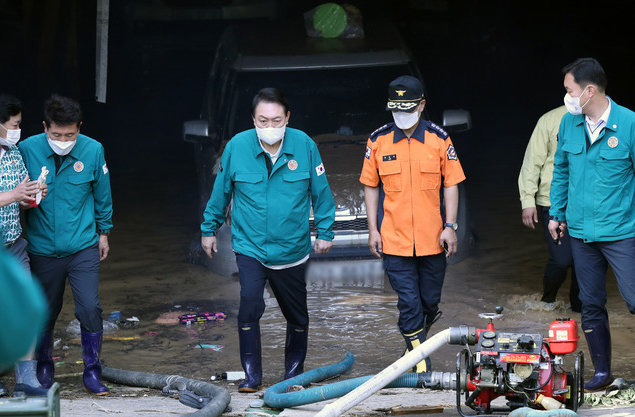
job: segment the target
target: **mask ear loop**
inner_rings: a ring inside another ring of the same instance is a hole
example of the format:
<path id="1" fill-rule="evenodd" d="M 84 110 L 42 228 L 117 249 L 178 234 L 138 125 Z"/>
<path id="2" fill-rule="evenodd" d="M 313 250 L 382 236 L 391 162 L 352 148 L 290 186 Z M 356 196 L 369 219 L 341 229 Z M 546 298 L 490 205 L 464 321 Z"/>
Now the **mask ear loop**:
<path id="1" fill-rule="evenodd" d="M 586 101 L 584 105 L 580 106 L 581 110 L 582 109 L 590 102 L 591 97 L 589 96 L 588 100 Z M 579 97 L 580 97 L 584 94 L 584 90 L 585 92 L 588 86 L 589 88 L 589 85 L 587 85 L 584 89 L 582 93 Z"/>

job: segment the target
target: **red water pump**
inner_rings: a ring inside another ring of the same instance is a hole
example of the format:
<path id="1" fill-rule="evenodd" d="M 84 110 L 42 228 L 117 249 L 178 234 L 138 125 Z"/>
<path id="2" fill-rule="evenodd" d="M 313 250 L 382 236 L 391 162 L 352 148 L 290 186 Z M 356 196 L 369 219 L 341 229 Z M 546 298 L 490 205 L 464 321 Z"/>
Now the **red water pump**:
<path id="1" fill-rule="evenodd" d="M 548 337 L 544 338 L 539 334 L 496 331 L 492 321 L 502 317 L 503 306 L 498 306 L 495 313 L 483 313 L 478 316 L 487 319 L 488 323 L 485 329 L 476 329 L 476 348 L 473 353 L 468 346 L 457 355 L 456 387 L 457 409 L 460 415 L 465 417 L 461 405 L 461 395 L 465 395 L 465 404 L 479 414 L 497 412 L 508 412 L 513 409 L 526 406 L 538 409 L 568 408 L 576 411 L 583 402 L 584 397 L 583 376 L 584 365 L 582 351 L 575 355 L 573 372 L 566 372 L 564 366 L 564 355 L 573 354 L 577 347 L 578 335 L 576 321 L 567 318 L 557 319 L 551 323 Z M 492 407 L 492 401 L 500 396 L 505 396 L 507 408 L 499 407 Z"/>

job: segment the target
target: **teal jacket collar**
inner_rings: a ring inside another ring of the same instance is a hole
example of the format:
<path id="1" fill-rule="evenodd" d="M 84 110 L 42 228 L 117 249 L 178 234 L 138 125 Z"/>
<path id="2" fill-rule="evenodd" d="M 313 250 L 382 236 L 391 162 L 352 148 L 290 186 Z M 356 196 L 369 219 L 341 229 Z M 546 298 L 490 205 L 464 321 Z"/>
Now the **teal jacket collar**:
<path id="1" fill-rule="evenodd" d="M 610 103 L 611 109 L 608 117 L 607 122 L 604 128 L 613 132 L 616 132 L 619 125 L 619 112 L 618 108 L 621 107 L 615 103 L 609 96 L 606 96 Z M 575 121 L 575 125 L 580 126 L 585 124 L 586 114 L 574 115 Z"/>

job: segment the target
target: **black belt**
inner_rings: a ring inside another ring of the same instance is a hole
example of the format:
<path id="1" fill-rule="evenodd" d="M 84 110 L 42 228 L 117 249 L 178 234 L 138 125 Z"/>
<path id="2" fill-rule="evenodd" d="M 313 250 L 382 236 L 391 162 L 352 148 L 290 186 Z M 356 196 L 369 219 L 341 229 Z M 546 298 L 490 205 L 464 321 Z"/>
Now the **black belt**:
<path id="1" fill-rule="evenodd" d="M 8 242 L 4 244 L 5 248 L 9 248 L 13 247 L 16 242 L 17 242 L 17 239 L 11 242 Z"/>

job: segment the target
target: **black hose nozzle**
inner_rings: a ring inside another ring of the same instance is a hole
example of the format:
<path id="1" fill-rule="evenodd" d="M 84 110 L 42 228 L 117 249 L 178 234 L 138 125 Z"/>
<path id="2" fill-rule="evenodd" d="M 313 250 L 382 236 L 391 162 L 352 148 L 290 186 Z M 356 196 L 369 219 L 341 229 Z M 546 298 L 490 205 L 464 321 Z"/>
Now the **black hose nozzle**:
<path id="1" fill-rule="evenodd" d="M 457 327 L 450 327 L 450 331 L 449 344 L 456 345 L 475 345 L 477 342 L 477 338 L 476 327 L 471 326 L 462 325 Z"/>

